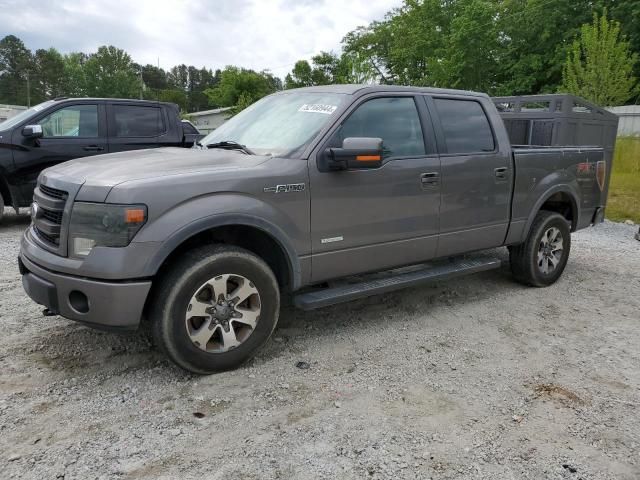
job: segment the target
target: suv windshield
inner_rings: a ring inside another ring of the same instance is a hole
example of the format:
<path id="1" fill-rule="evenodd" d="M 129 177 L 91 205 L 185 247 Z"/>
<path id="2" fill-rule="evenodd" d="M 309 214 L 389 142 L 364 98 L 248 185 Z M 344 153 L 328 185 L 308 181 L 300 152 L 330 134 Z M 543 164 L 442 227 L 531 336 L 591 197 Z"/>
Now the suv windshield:
<path id="1" fill-rule="evenodd" d="M 220 142 L 237 142 L 258 154 L 280 156 L 288 156 L 306 146 L 316 136 L 332 115 L 345 100 L 346 94 L 326 93 L 284 93 L 270 96 L 260 100 L 235 116 L 200 141 L 204 146 Z"/>
<path id="2" fill-rule="evenodd" d="M 42 103 L 23 111 L 20 113 L 0 123 L 0 130 L 6 130 L 11 128 L 26 120 L 37 113 L 41 111 L 47 107 L 55 101 L 51 100 Z"/>

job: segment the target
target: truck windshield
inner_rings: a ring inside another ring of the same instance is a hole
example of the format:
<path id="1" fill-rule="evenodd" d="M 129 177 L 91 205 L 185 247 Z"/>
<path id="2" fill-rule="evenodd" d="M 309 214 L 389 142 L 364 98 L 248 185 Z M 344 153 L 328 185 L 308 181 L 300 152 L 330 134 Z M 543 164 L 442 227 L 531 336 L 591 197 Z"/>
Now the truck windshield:
<path id="1" fill-rule="evenodd" d="M 345 94 L 319 92 L 317 93 L 283 93 L 263 98 L 238 114 L 201 140 L 201 145 L 206 145 L 222 142 L 238 142 L 257 154 L 280 156 L 288 156 L 304 147 L 311 142 L 346 98 Z"/>
<path id="2" fill-rule="evenodd" d="M 33 116 L 47 107 L 55 101 L 51 100 L 42 103 L 23 111 L 20 113 L 0 123 L 0 130 L 6 130 L 12 128 L 20 123 L 25 120 Z"/>

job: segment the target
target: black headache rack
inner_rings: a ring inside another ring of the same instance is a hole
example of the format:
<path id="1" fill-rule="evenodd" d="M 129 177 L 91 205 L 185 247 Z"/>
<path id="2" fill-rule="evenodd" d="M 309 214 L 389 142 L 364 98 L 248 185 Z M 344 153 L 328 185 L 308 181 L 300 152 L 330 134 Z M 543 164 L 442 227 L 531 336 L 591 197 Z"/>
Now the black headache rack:
<path id="1" fill-rule="evenodd" d="M 512 145 L 517 146 L 594 146 L 602 147 L 609 172 L 611 171 L 619 119 L 617 115 L 582 98 L 566 94 L 534 95 L 491 97 L 504 123 Z M 607 182 L 604 191 L 607 195 L 610 175 L 607 175 Z"/>

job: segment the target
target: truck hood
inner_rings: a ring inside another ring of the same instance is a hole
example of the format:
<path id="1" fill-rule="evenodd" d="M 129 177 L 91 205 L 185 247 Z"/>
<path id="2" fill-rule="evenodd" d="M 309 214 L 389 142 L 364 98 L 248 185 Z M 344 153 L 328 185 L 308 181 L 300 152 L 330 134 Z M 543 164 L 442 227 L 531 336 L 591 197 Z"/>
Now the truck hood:
<path id="1" fill-rule="evenodd" d="M 151 179 L 175 175 L 188 175 L 198 172 L 209 173 L 239 170 L 254 167 L 270 159 L 270 156 L 248 155 L 237 151 L 218 149 L 201 150 L 169 147 L 163 148 L 122 152 L 72 160 L 47 169 L 41 173 L 41 182 L 50 185 L 64 187 L 68 190 L 75 190 L 82 185 L 78 200 L 102 201 L 113 187 L 124 182 Z"/>
<path id="2" fill-rule="evenodd" d="M 83 184 L 113 186 L 126 181 L 156 178 L 170 175 L 185 174 L 203 171 L 250 168 L 264 162 L 271 157 L 254 155 L 247 155 L 241 152 L 221 149 L 212 149 L 208 150 L 177 148 L 178 147 L 130 151 L 122 152 L 72 160 L 47 169 L 43 173 L 43 178 L 55 176 L 61 178 Z"/>

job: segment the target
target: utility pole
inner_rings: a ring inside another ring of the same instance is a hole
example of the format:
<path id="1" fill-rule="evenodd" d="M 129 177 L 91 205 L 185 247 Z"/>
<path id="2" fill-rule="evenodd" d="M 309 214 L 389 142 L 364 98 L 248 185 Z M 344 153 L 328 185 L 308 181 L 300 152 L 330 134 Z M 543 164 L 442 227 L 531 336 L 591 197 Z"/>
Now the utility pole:
<path id="1" fill-rule="evenodd" d="M 27 106 L 30 107 L 30 82 L 29 73 L 27 70 L 26 74 L 27 92 Z"/>
<path id="2" fill-rule="evenodd" d="M 142 73 L 142 66 L 141 64 L 139 72 L 140 88 L 140 100 L 144 99 L 143 98 L 143 91 L 144 85 Z"/>

